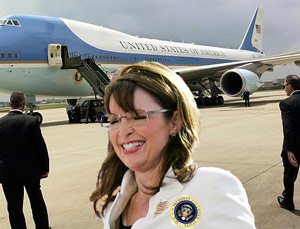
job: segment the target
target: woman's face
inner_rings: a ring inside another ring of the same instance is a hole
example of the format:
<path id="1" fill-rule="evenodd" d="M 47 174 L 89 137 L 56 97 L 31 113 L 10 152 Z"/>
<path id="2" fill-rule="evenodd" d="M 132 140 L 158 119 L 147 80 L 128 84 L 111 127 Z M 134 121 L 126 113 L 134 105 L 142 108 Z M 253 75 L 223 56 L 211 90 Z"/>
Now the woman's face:
<path id="1" fill-rule="evenodd" d="M 110 130 L 109 137 L 115 151 L 122 162 L 130 169 L 137 172 L 146 172 L 159 166 L 162 160 L 161 155 L 162 150 L 166 145 L 168 143 L 170 134 L 174 133 L 172 122 L 165 119 L 163 113 L 159 113 L 155 114 L 149 114 L 149 119 L 143 125 L 133 126 L 130 124 L 126 118 L 122 118 L 120 124 L 119 128 Z M 136 110 L 142 110 L 151 111 L 164 109 L 160 105 L 156 103 L 153 97 L 143 89 L 137 88 L 134 93 L 134 106 Z M 125 112 L 119 106 L 113 96 L 111 96 L 109 104 L 110 112 L 113 114 L 119 114 L 123 117 L 129 114 Z"/>

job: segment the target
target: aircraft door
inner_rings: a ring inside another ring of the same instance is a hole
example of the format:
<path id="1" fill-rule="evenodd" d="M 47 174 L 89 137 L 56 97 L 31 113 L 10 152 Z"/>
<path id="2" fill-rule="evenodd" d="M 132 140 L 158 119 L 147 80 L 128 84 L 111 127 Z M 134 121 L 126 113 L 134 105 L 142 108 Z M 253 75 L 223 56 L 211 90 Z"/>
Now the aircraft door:
<path id="1" fill-rule="evenodd" d="M 62 67 L 63 64 L 62 59 L 62 48 L 61 44 L 49 44 L 48 47 L 48 62 L 50 66 L 55 67 Z"/>

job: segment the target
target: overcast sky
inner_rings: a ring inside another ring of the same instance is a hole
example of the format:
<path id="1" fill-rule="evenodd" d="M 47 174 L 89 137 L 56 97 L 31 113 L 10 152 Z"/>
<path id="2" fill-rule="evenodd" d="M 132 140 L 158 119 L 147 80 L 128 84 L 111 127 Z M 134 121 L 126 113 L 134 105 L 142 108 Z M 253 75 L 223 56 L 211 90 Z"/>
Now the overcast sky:
<path id="1" fill-rule="evenodd" d="M 255 10 L 258 6 L 264 8 L 264 20 L 263 51 L 268 55 L 276 54 L 293 51 L 300 51 L 300 0 L 294 0 L 277 1 L 273 0 L 250 0 L 246 1 L 240 0 L 188 0 L 184 1 L 180 0 L 89 0 L 20 0 L 16 1 L 0 0 L 0 17 L 12 14 L 30 14 L 48 16 L 61 17 L 99 25 L 141 37 L 152 38 L 199 44 L 229 48 L 238 48 L 241 41 Z M 300 68 L 288 66 L 278 68 L 271 74 L 264 74 L 262 80 L 269 80 L 273 78 L 283 78 L 286 74 L 295 73 L 300 74 Z"/>

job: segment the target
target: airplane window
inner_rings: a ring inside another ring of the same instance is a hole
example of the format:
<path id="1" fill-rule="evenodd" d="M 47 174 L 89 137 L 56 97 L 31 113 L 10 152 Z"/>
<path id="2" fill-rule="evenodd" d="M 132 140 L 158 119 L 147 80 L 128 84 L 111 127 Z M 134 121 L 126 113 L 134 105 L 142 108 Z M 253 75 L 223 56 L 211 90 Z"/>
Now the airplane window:
<path id="1" fill-rule="evenodd" d="M 11 53 L 8 53 L 8 58 L 11 58 L 12 57 Z"/>
<path id="2" fill-rule="evenodd" d="M 18 53 L 15 53 L 14 56 L 16 58 L 18 58 Z"/>
<path id="3" fill-rule="evenodd" d="M 5 54 L 3 53 L 1 53 L 1 57 L 4 58 L 5 58 Z"/>
<path id="4" fill-rule="evenodd" d="M 0 20 L 0 25 L 4 25 L 6 20 Z"/>

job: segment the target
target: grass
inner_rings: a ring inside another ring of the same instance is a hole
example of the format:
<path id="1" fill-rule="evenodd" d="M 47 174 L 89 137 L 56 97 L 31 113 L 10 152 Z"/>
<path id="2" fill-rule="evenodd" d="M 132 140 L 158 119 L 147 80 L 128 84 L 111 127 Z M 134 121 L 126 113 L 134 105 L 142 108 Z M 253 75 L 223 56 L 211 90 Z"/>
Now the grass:
<path id="1" fill-rule="evenodd" d="M 39 104 L 36 110 L 54 109 L 59 108 L 65 108 L 66 106 L 66 104 L 64 103 L 59 103 L 55 104 L 55 103 L 53 104 Z M 6 106 L 7 107 L 0 107 L 0 113 L 7 112 L 10 110 L 10 107 Z"/>

